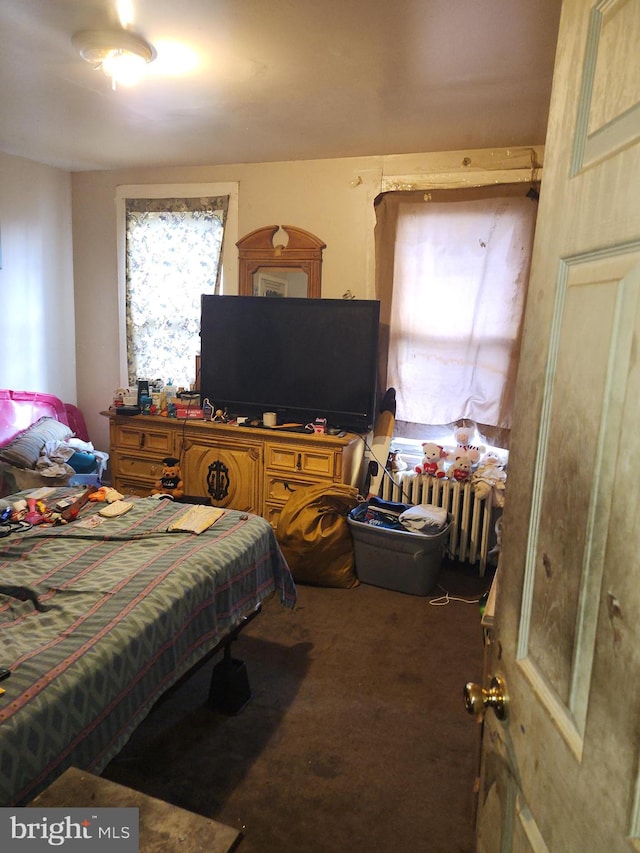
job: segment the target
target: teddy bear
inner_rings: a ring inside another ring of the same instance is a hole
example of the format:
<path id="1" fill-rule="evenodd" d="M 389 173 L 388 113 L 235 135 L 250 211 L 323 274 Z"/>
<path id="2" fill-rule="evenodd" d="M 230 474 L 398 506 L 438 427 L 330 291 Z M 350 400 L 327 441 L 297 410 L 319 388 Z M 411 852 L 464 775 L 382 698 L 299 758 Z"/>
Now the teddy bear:
<path id="1" fill-rule="evenodd" d="M 424 474 L 441 478 L 445 477 L 444 465 L 443 461 L 447 455 L 443 447 L 432 442 L 422 442 L 423 456 L 421 463 L 415 467 L 415 471 L 420 474 Z"/>
<path id="2" fill-rule="evenodd" d="M 507 475 L 502 461 L 498 453 L 494 451 L 487 451 L 481 459 L 471 478 L 474 489 L 474 496 L 480 500 L 486 499 L 493 490 L 494 503 L 499 507 L 504 507 L 504 494 Z"/>
<path id="3" fill-rule="evenodd" d="M 473 464 L 471 456 L 467 454 L 460 454 L 451 465 L 447 473 L 448 479 L 453 479 L 459 482 L 463 482 L 469 479 L 472 474 Z"/>
<path id="4" fill-rule="evenodd" d="M 467 456 L 470 459 L 472 466 L 478 462 L 485 448 L 481 446 L 476 446 L 471 444 L 475 431 L 475 426 L 470 427 L 460 426 L 454 432 L 454 437 L 457 443 L 455 450 L 451 451 L 447 454 L 447 461 L 454 463 L 463 456 Z"/>
<path id="5" fill-rule="evenodd" d="M 151 493 L 153 495 L 160 494 L 165 495 L 169 495 L 174 498 L 181 498 L 184 494 L 184 486 L 178 459 L 173 457 L 168 457 L 163 460 L 163 467 L 160 479 L 156 481 Z"/>

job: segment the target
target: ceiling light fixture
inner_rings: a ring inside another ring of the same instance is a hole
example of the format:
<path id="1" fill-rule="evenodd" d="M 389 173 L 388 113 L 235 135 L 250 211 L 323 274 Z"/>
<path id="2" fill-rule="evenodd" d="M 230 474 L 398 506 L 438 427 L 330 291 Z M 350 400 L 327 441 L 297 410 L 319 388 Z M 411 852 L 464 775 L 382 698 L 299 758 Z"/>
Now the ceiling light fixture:
<path id="1" fill-rule="evenodd" d="M 144 73 L 146 65 L 156 58 L 156 49 L 135 33 L 123 29 L 113 31 L 82 31 L 72 36 L 72 42 L 82 58 L 95 68 L 103 71 L 112 80 L 112 88 L 116 90 L 116 85 L 131 86 L 139 82 Z"/>

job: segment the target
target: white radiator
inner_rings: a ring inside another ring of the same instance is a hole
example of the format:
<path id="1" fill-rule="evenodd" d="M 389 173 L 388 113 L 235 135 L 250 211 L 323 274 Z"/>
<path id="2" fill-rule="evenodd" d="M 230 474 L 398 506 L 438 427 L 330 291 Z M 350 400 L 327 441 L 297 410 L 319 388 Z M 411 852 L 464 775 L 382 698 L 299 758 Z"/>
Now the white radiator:
<path id="1" fill-rule="evenodd" d="M 478 563 L 480 576 L 484 575 L 486 569 L 492 523 L 492 492 L 483 501 L 475 498 L 473 486 L 470 482 L 460 482 L 423 475 L 410 471 L 400 471 L 383 477 L 380 495 L 385 500 L 415 504 L 430 504 L 445 508 L 451 515 L 452 519 L 448 547 L 449 556 L 455 559 L 473 564 Z"/>

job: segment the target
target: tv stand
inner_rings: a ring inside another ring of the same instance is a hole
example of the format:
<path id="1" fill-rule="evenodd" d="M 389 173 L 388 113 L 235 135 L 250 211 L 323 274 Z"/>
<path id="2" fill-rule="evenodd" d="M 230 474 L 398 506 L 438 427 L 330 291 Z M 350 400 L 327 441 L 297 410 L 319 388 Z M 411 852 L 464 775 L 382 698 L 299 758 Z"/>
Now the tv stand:
<path id="1" fill-rule="evenodd" d="M 361 482 L 364 445 L 362 437 L 352 433 L 336 436 L 277 428 L 240 426 L 196 420 L 145 415 L 121 416 L 112 410 L 101 413 L 110 418 L 110 459 L 111 485 L 124 495 L 148 496 L 161 474 L 164 458 L 171 456 L 179 458 L 186 496 L 208 499 L 215 506 L 232 508 L 261 515 L 276 527 L 282 509 L 291 494 L 300 487 L 322 483 L 342 483 L 359 486 Z"/>

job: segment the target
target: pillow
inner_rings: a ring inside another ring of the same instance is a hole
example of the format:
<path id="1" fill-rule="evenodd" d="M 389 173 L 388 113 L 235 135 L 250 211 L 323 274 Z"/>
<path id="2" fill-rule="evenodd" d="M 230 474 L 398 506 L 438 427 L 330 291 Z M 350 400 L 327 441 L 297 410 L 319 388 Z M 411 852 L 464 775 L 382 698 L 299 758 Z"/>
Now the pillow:
<path id="1" fill-rule="evenodd" d="M 60 442 L 72 437 L 73 433 L 69 427 L 50 417 L 42 417 L 21 433 L 16 436 L 5 446 L 0 448 L 0 459 L 19 468 L 34 469 L 42 449 L 48 441 Z"/>

